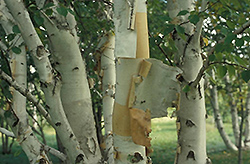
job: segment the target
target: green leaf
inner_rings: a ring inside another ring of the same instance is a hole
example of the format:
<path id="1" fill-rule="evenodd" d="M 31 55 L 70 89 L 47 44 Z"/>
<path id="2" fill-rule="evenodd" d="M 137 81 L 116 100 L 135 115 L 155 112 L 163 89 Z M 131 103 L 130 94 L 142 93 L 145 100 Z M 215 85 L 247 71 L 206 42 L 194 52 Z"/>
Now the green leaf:
<path id="1" fill-rule="evenodd" d="M 182 91 L 186 93 L 190 91 L 191 89 L 190 85 L 185 85 L 182 90 Z"/>
<path id="2" fill-rule="evenodd" d="M 244 70 L 243 72 L 242 70 L 241 76 L 244 81 L 247 82 L 250 80 L 250 70 Z"/>
<path id="3" fill-rule="evenodd" d="M 227 65 L 227 69 L 230 77 L 235 76 L 235 67 L 231 65 Z"/>
<path id="4" fill-rule="evenodd" d="M 20 33 L 20 30 L 18 26 L 16 25 L 15 24 L 12 28 L 12 31 L 17 34 Z"/>
<path id="5" fill-rule="evenodd" d="M 21 53 L 21 49 L 18 47 L 15 46 L 10 49 L 16 54 L 20 54 Z"/>
<path id="6" fill-rule="evenodd" d="M 51 7 L 54 6 L 54 3 L 50 2 L 46 4 L 45 4 L 43 8 L 41 9 L 46 9 Z"/>
<path id="7" fill-rule="evenodd" d="M 56 8 L 56 9 L 59 14 L 65 17 L 67 16 L 68 12 L 67 8 L 66 8 L 62 6 L 58 8 Z"/>
<path id="8" fill-rule="evenodd" d="M 216 53 L 221 52 L 222 52 L 224 48 L 224 45 L 221 43 L 220 43 L 216 45 L 215 48 L 215 52 L 218 52 Z"/>
<path id="9" fill-rule="evenodd" d="M 218 66 L 217 69 L 217 71 L 219 78 L 222 78 L 226 75 L 227 71 L 227 67 L 223 66 Z"/>
<path id="10" fill-rule="evenodd" d="M 227 20 L 226 23 L 229 28 L 234 29 L 235 25 L 233 22 Z"/>
<path id="11" fill-rule="evenodd" d="M 234 56 L 235 61 L 239 64 L 245 66 L 246 65 L 246 61 L 241 58 L 238 56 Z"/>
<path id="12" fill-rule="evenodd" d="M 166 35 L 170 33 L 174 30 L 175 26 L 171 24 L 169 25 L 167 25 L 167 27 L 164 32 L 165 34 Z"/>
<path id="13" fill-rule="evenodd" d="M 181 11 L 176 15 L 178 16 L 185 15 L 190 12 L 186 10 L 183 10 Z"/>
<path id="14" fill-rule="evenodd" d="M 47 9 L 45 12 L 46 15 L 51 16 L 53 14 L 53 10 L 51 9 Z"/>
<path id="15" fill-rule="evenodd" d="M 216 57 L 214 54 L 212 54 L 208 56 L 209 61 L 214 61 Z"/>
<path id="16" fill-rule="evenodd" d="M 188 18 L 191 23 L 196 24 L 198 23 L 200 18 L 199 17 L 198 15 L 193 14 L 188 17 Z"/>
<path id="17" fill-rule="evenodd" d="M 227 44 L 232 42 L 232 39 L 233 41 L 236 37 L 236 35 L 232 33 L 229 33 L 226 37 L 224 43 L 226 43 Z"/>
<path id="18" fill-rule="evenodd" d="M 43 24 L 44 20 L 41 16 L 37 14 L 37 15 L 34 16 L 34 19 L 36 23 L 40 26 Z"/>
<path id="19" fill-rule="evenodd" d="M 180 34 L 184 34 L 185 33 L 185 29 L 182 27 L 178 25 L 176 27 L 176 31 Z"/>
<path id="20" fill-rule="evenodd" d="M 9 34 L 7 37 L 8 41 L 12 41 L 15 37 L 16 35 L 13 33 Z"/>
<path id="21" fill-rule="evenodd" d="M 4 113 L 4 117 L 6 118 L 10 118 L 12 115 L 12 114 L 11 110 L 6 110 Z"/>
<path id="22" fill-rule="evenodd" d="M 244 39 L 242 38 L 236 38 L 235 41 L 235 45 L 239 47 L 243 46 L 244 44 Z"/>

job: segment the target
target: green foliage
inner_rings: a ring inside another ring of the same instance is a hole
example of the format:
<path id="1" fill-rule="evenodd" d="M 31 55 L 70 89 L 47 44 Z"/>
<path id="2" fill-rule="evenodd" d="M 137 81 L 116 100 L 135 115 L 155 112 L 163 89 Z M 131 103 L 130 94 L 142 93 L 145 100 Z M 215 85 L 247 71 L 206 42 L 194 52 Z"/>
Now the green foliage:
<path id="1" fill-rule="evenodd" d="M 182 91 L 186 93 L 190 91 L 191 88 L 190 85 L 185 85 L 182 90 Z"/>
<path id="2" fill-rule="evenodd" d="M 21 53 L 21 49 L 18 47 L 15 46 L 10 49 L 14 52 L 14 53 L 19 54 Z"/>
<path id="3" fill-rule="evenodd" d="M 244 70 L 246 71 L 242 71 L 241 76 L 243 80 L 247 83 L 249 81 L 250 77 L 250 70 Z"/>

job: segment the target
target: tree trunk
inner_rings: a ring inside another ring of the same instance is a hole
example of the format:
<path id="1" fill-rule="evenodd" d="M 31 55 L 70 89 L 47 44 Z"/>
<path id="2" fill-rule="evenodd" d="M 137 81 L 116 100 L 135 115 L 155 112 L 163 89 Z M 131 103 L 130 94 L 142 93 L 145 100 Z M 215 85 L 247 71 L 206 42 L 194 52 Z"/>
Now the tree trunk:
<path id="1" fill-rule="evenodd" d="M 235 140 L 235 144 L 238 148 L 239 144 L 240 133 L 239 124 L 238 114 L 237 105 L 237 101 L 235 101 L 233 93 L 232 92 L 231 93 L 232 89 L 230 85 L 229 78 L 228 76 L 225 77 L 226 85 L 226 89 L 228 94 L 229 100 L 229 105 L 231 109 L 232 129 L 233 127 L 234 136 Z M 244 145 L 242 140 L 241 146 L 242 145 Z"/>
<path id="2" fill-rule="evenodd" d="M 53 24 L 48 18 L 45 18 L 45 26 L 48 32 L 48 35 L 50 39 L 51 50 L 55 63 L 55 68 L 58 72 L 62 80 L 61 97 L 62 102 L 65 113 L 75 135 L 80 144 L 81 148 L 84 152 L 90 163 L 96 164 L 101 161 L 101 154 L 97 139 L 95 127 L 95 123 L 92 110 L 92 105 L 89 87 L 88 84 L 86 74 L 84 61 L 83 61 L 79 47 L 75 37 L 71 32 L 69 26 L 60 26 L 63 24 L 67 23 L 64 17 L 57 14 L 56 19 Z"/>
<path id="3" fill-rule="evenodd" d="M 133 79 L 138 75 L 140 66 L 140 62 L 145 58 L 149 58 L 148 37 L 146 5 L 144 0 L 131 1 L 121 0 L 123 1 L 114 1 L 114 9 L 115 17 L 114 15 L 115 27 L 116 38 L 115 49 L 115 56 L 119 59 L 117 59 L 116 82 L 116 91 L 114 108 L 113 115 L 114 146 L 116 151 L 115 160 L 115 164 L 126 164 L 131 163 L 146 164 L 147 160 L 146 154 L 145 147 L 134 143 L 131 132 L 131 121 L 133 114 L 129 113 L 133 110 L 129 105 L 129 92 L 132 87 Z M 142 113 L 146 113 L 142 109 Z"/>
<path id="4" fill-rule="evenodd" d="M 224 126 L 222 120 L 222 118 L 219 111 L 218 97 L 217 88 L 216 86 L 211 86 L 210 90 L 211 102 L 213 109 L 214 114 L 214 118 L 216 123 L 217 128 L 224 142 L 227 147 L 228 148 L 232 150 L 236 151 L 239 149 L 234 145 L 236 144 L 232 143 L 229 137 L 226 132 L 225 133 Z M 214 79 L 214 71 L 212 71 L 212 76 Z"/>
<path id="5" fill-rule="evenodd" d="M 248 84 L 248 92 L 246 100 L 246 113 L 245 128 L 245 138 L 244 143 L 246 147 L 250 147 L 250 81 Z"/>
<path id="6" fill-rule="evenodd" d="M 114 164 L 114 155 L 113 140 L 112 119 L 113 107 L 114 103 L 115 85 L 115 63 L 114 52 L 115 40 L 115 36 L 113 32 L 109 32 L 104 36 L 101 39 L 95 54 L 98 61 L 98 73 L 99 75 L 102 79 L 102 84 L 103 114 L 104 119 L 105 135 L 105 140 L 104 138 L 105 146 L 105 160 L 110 164 Z"/>
<path id="7" fill-rule="evenodd" d="M 22 147 L 28 157 L 30 163 L 39 163 L 41 162 L 50 163 L 50 162 L 43 148 L 43 147 L 33 133 L 30 126 L 29 127 L 27 118 L 26 109 L 26 98 L 17 91 L 13 89 L 12 93 L 13 97 L 12 103 L 9 107 L 5 113 L 11 113 L 15 115 L 10 116 L 4 115 L 7 117 L 7 121 L 11 128 L 17 138 L 17 140 Z M 10 52 L 12 55 L 11 64 L 11 68 L 12 76 L 22 87 L 26 88 L 27 82 L 27 72 L 26 57 L 26 53 L 25 46 L 21 45 L 24 41 L 21 39 L 17 40 L 17 36 L 12 42 L 17 44 L 14 46 L 20 46 L 21 52 L 20 54 L 16 54 L 12 52 Z M 12 33 L 12 27 L 14 26 L 13 19 L 9 17 L 5 17 L 4 14 L 1 18 L 1 24 L 7 34 Z M 1 11 L 10 16 L 4 5 L 4 1 L 1 1 L 1 7 L 3 7 Z"/>
<path id="8" fill-rule="evenodd" d="M 52 126 L 56 129 L 57 133 L 60 133 L 60 138 L 66 148 L 66 150 L 68 157 L 72 162 L 79 163 L 85 163 L 88 161 L 86 157 L 80 147 L 79 143 L 75 137 L 74 133 L 71 128 L 65 115 L 61 102 L 60 93 L 61 85 L 61 81 L 60 76 L 53 76 L 52 69 L 51 65 L 48 58 L 49 54 L 45 49 L 35 30 L 31 21 L 29 15 L 22 2 L 17 1 L 13 0 L 6 0 L 7 7 L 8 7 L 16 21 L 18 22 L 19 28 L 24 39 L 33 57 L 37 70 L 39 74 L 42 88 L 44 92 L 47 103 L 47 109 L 52 119 Z M 45 116 L 47 119 L 47 114 Z"/>
<path id="9" fill-rule="evenodd" d="M 191 11 L 194 10 L 194 6 L 195 2 L 192 0 L 185 1 L 183 0 L 171 0 L 167 2 L 169 15 L 172 19 L 177 21 L 176 25 L 177 24 L 183 23 L 182 27 L 185 29 L 184 38 L 179 35 L 175 30 L 173 38 L 178 51 L 175 57 L 176 64 L 179 68 L 183 70 L 181 88 L 187 88 L 189 89 L 181 92 L 180 101 L 180 108 L 177 112 L 177 120 L 178 140 L 178 144 L 176 158 L 175 163 L 182 164 L 199 164 L 208 162 L 206 151 L 206 116 L 204 90 L 204 82 L 203 77 L 197 85 L 198 86 L 194 86 L 190 83 L 195 80 L 197 76 L 199 71 L 202 67 L 203 62 L 201 56 L 200 37 L 203 21 L 200 17 L 200 21 L 195 25 L 187 21 L 189 14 L 182 16 L 177 16 L 178 13 L 183 10 Z M 203 1 L 201 11 L 205 9 L 206 5 L 206 1 Z"/>

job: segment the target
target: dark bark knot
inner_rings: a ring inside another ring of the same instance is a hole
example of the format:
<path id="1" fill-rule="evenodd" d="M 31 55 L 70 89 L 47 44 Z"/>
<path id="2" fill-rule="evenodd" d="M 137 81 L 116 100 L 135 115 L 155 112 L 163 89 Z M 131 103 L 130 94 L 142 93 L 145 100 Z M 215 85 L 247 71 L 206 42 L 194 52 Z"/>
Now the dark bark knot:
<path id="1" fill-rule="evenodd" d="M 195 126 L 195 123 L 194 122 L 190 120 L 186 120 L 186 123 L 187 127 L 191 127 Z"/>
<path id="2" fill-rule="evenodd" d="M 56 126 L 60 126 L 61 124 L 61 122 L 56 122 L 55 124 Z"/>
<path id="3" fill-rule="evenodd" d="M 80 154 L 76 157 L 75 164 L 81 163 L 79 162 L 84 161 L 84 155 L 83 154 Z"/>
<path id="4" fill-rule="evenodd" d="M 71 138 L 74 136 L 71 132 L 70 137 Z"/>
<path id="5" fill-rule="evenodd" d="M 74 71 L 80 70 L 79 69 L 79 67 L 75 67 L 71 70 Z"/>
<path id="6" fill-rule="evenodd" d="M 141 154 L 139 153 L 141 152 L 135 152 L 134 155 L 128 155 L 128 159 L 129 159 L 131 163 L 137 163 L 143 160 L 143 158 Z"/>
<path id="7" fill-rule="evenodd" d="M 45 159 L 43 158 L 42 157 L 39 161 L 39 164 L 46 164 L 47 163 Z"/>
<path id="8" fill-rule="evenodd" d="M 187 159 L 191 159 L 190 158 L 194 160 L 195 160 L 195 155 L 194 151 L 189 151 L 188 156 L 187 154 Z"/>

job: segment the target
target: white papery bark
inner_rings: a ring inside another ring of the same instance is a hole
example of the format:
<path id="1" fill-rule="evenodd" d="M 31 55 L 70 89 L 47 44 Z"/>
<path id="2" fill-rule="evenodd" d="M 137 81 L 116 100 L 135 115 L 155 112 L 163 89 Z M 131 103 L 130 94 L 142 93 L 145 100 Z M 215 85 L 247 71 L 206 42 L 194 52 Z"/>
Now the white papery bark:
<path id="1" fill-rule="evenodd" d="M 49 53 L 45 49 L 35 30 L 31 21 L 28 13 L 23 4 L 23 2 L 14 0 L 6 0 L 5 2 L 11 13 L 14 18 L 18 23 L 20 30 L 25 42 L 27 45 L 33 56 L 34 61 L 39 74 L 41 83 L 42 83 L 42 87 L 45 93 L 45 97 L 47 101 L 48 111 L 52 118 L 53 125 L 58 133 L 62 134 L 60 137 L 67 151 L 69 159 L 73 162 L 78 163 L 86 163 L 87 161 L 86 157 L 83 152 L 80 148 L 79 143 L 76 139 L 74 133 L 71 128 L 67 120 L 64 112 L 62 106 L 60 98 L 58 98 L 58 94 L 60 94 L 60 80 L 57 76 L 53 78 L 52 69 L 48 57 Z M 54 97 L 57 101 L 52 101 Z"/>
<path id="2" fill-rule="evenodd" d="M 175 31 L 175 44 L 178 50 L 178 51 L 175 57 L 176 63 L 183 72 L 182 76 L 184 80 L 181 85 L 182 88 L 189 85 L 190 89 L 187 93 L 181 91 L 180 102 L 180 108 L 177 112 L 177 119 L 178 141 L 177 154 L 175 163 L 180 164 L 199 164 L 207 162 L 206 145 L 206 125 L 205 118 L 206 112 L 205 108 L 204 83 L 202 78 L 198 85 L 193 87 L 189 83 L 195 80 L 201 67 L 203 63 L 201 55 L 200 40 L 200 36 L 202 24 L 203 20 L 201 19 L 196 26 L 191 23 L 185 23 L 181 26 L 185 29 L 186 40 L 183 40 Z M 179 24 L 183 22 L 187 22 L 189 14 L 182 16 L 176 16 L 180 11 L 184 10 L 193 11 L 195 2 L 192 0 L 171 0 L 167 2 L 168 6 L 168 11 L 171 18 L 174 19 Z M 205 7 L 207 3 L 203 2 L 202 11 Z"/>
<path id="3" fill-rule="evenodd" d="M 50 41 L 51 49 L 55 63 L 55 68 L 60 74 L 62 82 L 61 95 L 61 99 L 64 111 L 66 115 L 72 129 L 76 137 L 80 144 L 81 148 L 84 152 L 90 163 L 98 163 L 101 159 L 101 154 L 97 139 L 95 127 L 95 123 L 92 110 L 92 106 L 91 97 L 86 74 L 84 61 L 83 61 L 79 47 L 75 37 L 71 32 L 71 30 L 67 23 L 68 20 L 64 19 L 60 15 L 55 13 L 55 20 L 52 21 L 45 17 L 45 22 L 44 23 L 47 30 Z"/>
<path id="4" fill-rule="evenodd" d="M 115 85 L 115 63 L 114 52 L 115 40 L 115 36 L 113 32 L 110 32 L 101 38 L 96 51 L 99 58 L 101 58 L 101 63 L 99 75 L 100 76 L 102 77 L 102 88 L 103 92 L 102 96 L 103 100 L 103 112 L 105 131 L 105 155 L 107 159 L 106 159 L 109 164 L 114 164 L 114 155 L 113 140 L 112 119 L 113 107 L 114 103 Z"/>
<path id="5" fill-rule="evenodd" d="M 43 161 L 46 163 L 51 163 L 47 157 L 43 148 L 41 144 L 38 140 L 34 135 L 32 131 L 30 126 L 28 125 L 28 121 L 26 111 L 26 98 L 20 93 L 16 90 L 12 88 L 12 93 L 13 97 L 12 102 L 13 102 L 10 110 L 13 110 L 16 118 L 13 119 L 7 118 L 7 121 L 15 135 L 19 143 L 25 152 L 28 158 L 30 163 L 39 163 Z M 16 45 L 13 46 L 20 46 L 21 52 L 20 54 L 16 54 L 10 51 L 11 57 L 11 64 L 10 62 L 11 67 L 12 77 L 24 88 L 26 88 L 27 82 L 27 74 L 26 53 L 25 46 L 20 44 L 23 44 L 23 39 L 17 36 L 11 43 Z M 0 22 L 7 35 L 12 33 L 12 28 L 15 24 L 13 23 L 13 19 L 11 19 L 11 16 L 7 10 L 3 1 L 0 1 L 1 5 L 0 4 L 1 10 Z"/>

